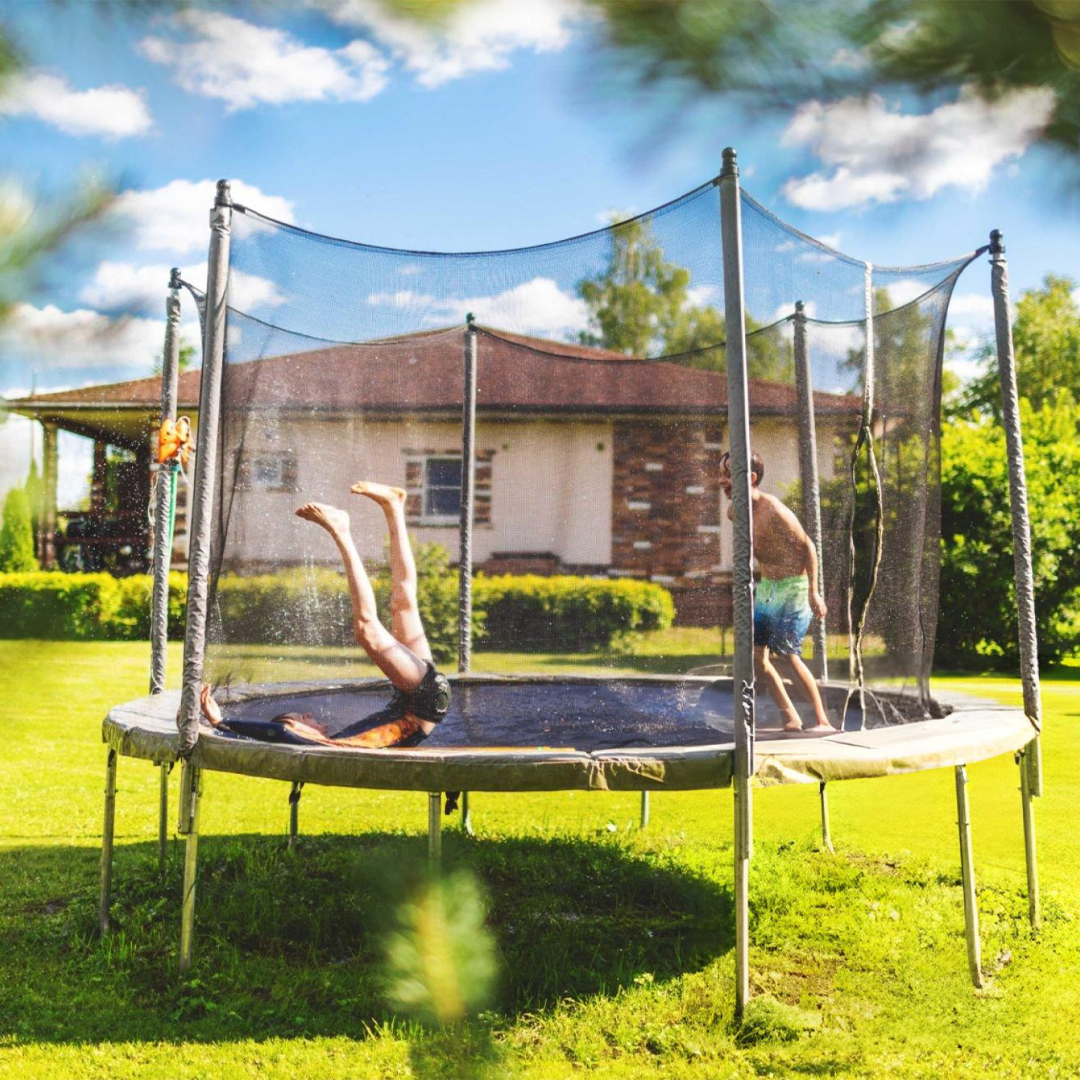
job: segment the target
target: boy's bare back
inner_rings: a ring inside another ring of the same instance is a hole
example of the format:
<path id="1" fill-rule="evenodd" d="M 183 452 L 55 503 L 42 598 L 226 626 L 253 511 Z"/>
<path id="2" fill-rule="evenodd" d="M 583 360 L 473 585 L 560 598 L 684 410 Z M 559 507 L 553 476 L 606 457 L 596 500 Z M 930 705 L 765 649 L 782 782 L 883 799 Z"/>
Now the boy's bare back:
<path id="1" fill-rule="evenodd" d="M 806 573 L 806 560 L 805 551 L 807 536 L 795 514 L 773 495 L 758 491 L 754 500 L 753 513 L 753 536 L 754 554 L 763 576 L 772 579 L 780 579 Z M 733 508 L 729 503 L 728 512 L 729 519 L 733 518 Z"/>

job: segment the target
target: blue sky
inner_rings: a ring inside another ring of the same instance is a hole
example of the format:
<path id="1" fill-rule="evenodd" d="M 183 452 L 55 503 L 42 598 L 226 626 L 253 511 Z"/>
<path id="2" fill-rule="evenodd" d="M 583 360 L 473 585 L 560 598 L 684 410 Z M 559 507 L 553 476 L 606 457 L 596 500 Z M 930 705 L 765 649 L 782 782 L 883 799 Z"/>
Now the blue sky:
<path id="1" fill-rule="evenodd" d="M 738 146 L 746 189 L 785 220 L 849 254 L 883 264 L 923 263 L 960 254 L 983 244 L 991 226 L 1005 229 L 1014 297 L 1052 271 L 1080 278 L 1073 205 L 1055 161 L 1031 144 L 1046 101 L 1033 94 L 991 111 L 962 95 L 926 105 L 890 98 L 860 104 L 808 106 L 798 113 L 762 117 L 728 100 L 689 105 L 669 95 L 640 96 L 616 85 L 597 50 L 595 33 L 570 0 L 482 0 L 445 35 L 435 38 L 396 23 L 369 0 L 347 0 L 333 5 L 245 8 L 218 5 L 190 20 L 167 13 L 136 19 L 104 17 L 96 4 L 0 3 L 0 15 L 24 48 L 27 75 L 0 100 L 0 156 L 13 180 L 32 190 L 63 191 L 80 175 L 97 175 L 126 191 L 112 227 L 80 243 L 25 303 L 0 339 L 0 394 L 84 385 L 148 374 L 160 341 L 165 272 L 173 263 L 196 270 L 205 257 L 209 180 L 236 179 L 249 205 L 316 231 L 388 246 L 434 250 L 477 250 L 539 243 L 594 229 L 611 209 L 640 211 L 666 201 L 716 174 L 723 145 Z M 979 261 L 959 284 L 950 325 L 968 340 L 989 327 L 988 269 Z M 0 427 L 0 491 L 25 474 L 31 439 L 26 423 L 16 418 Z M 61 501 L 77 497 L 86 464 L 72 441 L 65 442 Z M 930 150 L 913 170 L 900 151 L 913 133 L 928 135 Z M 135 315 L 117 325 L 122 308 Z"/>

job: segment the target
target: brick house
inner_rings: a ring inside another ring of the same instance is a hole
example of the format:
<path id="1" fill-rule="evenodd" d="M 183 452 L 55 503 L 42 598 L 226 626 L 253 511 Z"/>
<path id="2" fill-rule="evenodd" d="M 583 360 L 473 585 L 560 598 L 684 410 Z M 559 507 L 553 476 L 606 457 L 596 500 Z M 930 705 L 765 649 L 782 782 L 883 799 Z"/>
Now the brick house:
<path id="1" fill-rule="evenodd" d="M 489 572 L 580 573 L 641 578 L 662 583 L 674 593 L 681 621 L 713 625 L 730 608 L 730 524 L 722 511 L 718 472 L 726 419 L 726 376 L 662 361 L 641 362 L 606 350 L 483 331 L 479 332 L 474 551 L 476 568 Z M 410 529 L 419 541 L 437 541 L 457 557 L 461 461 L 462 337 L 458 331 L 421 334 L 383 343 L 334 346 L 231 365 L 226 374 L 227 402 L 245 401 L 243 432 L 225 417 L 224 468 L 235 468 L 235 498 L 229 526 L 230 564 L 255 571 L 301 559 L 292 509 L 299 499 L 340 499 L 350 481 L 369 475 L 407 488 Z M 12 410 L 39 420 L 45 427 L 47 487 L 55 494 L 56 429 L 67 429 L 93 438 L 99 468 L 107 444 L 127 447 L 135 456 L 126 501 L 146 507 L 160 380 L 151 378 L 11 401 Z M 767 463 L 766 489 L 782 495 L 798 477 L 794 387 L 751 380 L 752 441 Z M 849 428 L 862 403 L 850 397 L 819 393 L 816 399 L 820 475 L 833 476 L 836 435 Z M 354 514 L 354 534 L 364 557 L 382 558 L 382 523 Z M 179 409 L 197 422 L 199 371 L 180 375 Z M 68 538 L 57 536 L 55 496 L 43 517 L 42 553 L 47 561 Z M 174 556 L 182 565 L 186 543 L 182 507 Z M 313 556 L 330 564 L 337 555 L 328 549 Z M 145 534 L 134 518 L 129 531 Z"/>

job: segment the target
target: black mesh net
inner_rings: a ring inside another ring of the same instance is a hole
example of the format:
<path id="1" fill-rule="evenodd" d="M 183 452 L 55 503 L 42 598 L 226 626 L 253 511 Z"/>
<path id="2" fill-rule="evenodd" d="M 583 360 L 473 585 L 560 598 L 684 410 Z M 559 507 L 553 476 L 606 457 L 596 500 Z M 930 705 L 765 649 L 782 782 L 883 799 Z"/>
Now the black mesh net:
<path id="1" fill-rule="evenodd" d="M 466 315 L 473 314 L 477 381 L 473 520 L 473 671 L 557 675 L 724 674 L 731 659 L 731 524 L 721 478 L 728 422 L 719 189 L 711 182 L 650 213 L 560 243 L 502 252 L 442 254 L 376 248 L 308 233 L 237 206 L 233 215 L 226 356 L 215 505 L 207 682 L 237 685 L 338 680 L 377 673 L 354 639 L 353 609 L 339 549 L 328 534 L 293 511 L 312 500 L 348 510 L 352 539 L 374 585 L 383 623 L 404 633 L 384 510 L 348 489 L 368 479 L 405 489 L 404 523 L 416 557 L 418 608 L 437 661 L 451 671 L 457 664 Z M 764 464 L 757 539 L 759 626 L 785 692 L 758 681 L 758 722 L 763 731 L 816 720 L 799 668 L 829 681 L 823 707 L 834 726 L 879 725 L 932 715 L 927 688 L 937 612 L 938 424 L 942 343 L 947 302 L 966 260 L 906 269 L 868 267 L 794 231 L 744 194 L 743 221 L 752 445 Z M 791 512 L 818 542 L 823 618 L 808 618 L 810 560 Z"/>

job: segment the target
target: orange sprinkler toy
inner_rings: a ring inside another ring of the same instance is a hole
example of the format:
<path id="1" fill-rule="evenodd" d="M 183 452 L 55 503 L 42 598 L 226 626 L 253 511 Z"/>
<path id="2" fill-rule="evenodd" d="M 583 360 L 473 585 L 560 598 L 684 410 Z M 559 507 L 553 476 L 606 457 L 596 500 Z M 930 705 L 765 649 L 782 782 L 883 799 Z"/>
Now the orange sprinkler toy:
<path id="1" fill-rule="evenodd" d="M 157 463 L 162 464 L 168 461 L 179 459 L 181 465 L 186 467 L 193 445 L 190 420 L 186 417 L 180 417 L 174 422 L 168 419 L 164 419 L 159 430 Z"/>

